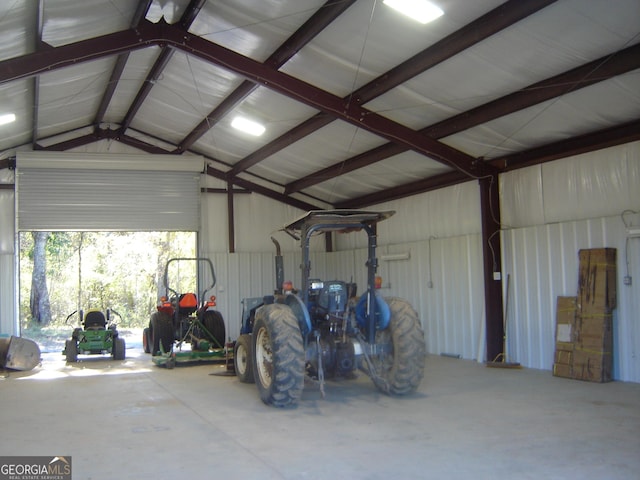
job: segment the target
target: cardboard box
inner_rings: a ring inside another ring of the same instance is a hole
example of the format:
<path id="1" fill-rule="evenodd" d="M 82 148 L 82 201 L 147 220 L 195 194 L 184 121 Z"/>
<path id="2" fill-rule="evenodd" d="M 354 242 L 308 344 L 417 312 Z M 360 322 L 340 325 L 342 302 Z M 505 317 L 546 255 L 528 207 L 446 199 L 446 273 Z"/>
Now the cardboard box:
<path id="1" fill-rule="evenodd" d="M 578 305 L 578 313 L 589 314 L 611 313 L 616 307 L 617 296 L 616 283 L 616 248 L 601 248 L 599 249 L 584 249 L 579 251 Z"/>
<path id="2" fill-rule="evenodd" d="M 560 365 L 572 365 L 573 357 L 573 351 L 559 350 L 555 350 L 554 363 Z"/>
<path id="3" fill-rule="evenodd" d="M 567 351 L 572 351 L 574 347 L 575 326 L 577 306 L 577 297 L 569 297 L 557 296 L 556 317 L 556 332 L 555 336 L 556 344 L 556 351 L 560 350 Z"/>
<path id="4" fill-rule="evenodd" d="M 572 378 L 580 380 L 602 383 L 612 381 L 612 356 L 611 352 L 595 352 L 576 349 L 573 353 Z"/>
<path id="5" fill-rule="evenodd" d="M 553 371 L 554 376 L 569 378 L 573 378 L 572 369 L 572 359 L 574 347 L 575 325 L 577 306 L 577 297 L 572 297 L 558 296 L 556 306 L 556 318 L 555 349 Z"/>
<path id="6" fill-rule="evenodd" d="M 585 314 L 581 314 L 576 317 L 575 338 L 574 343 L 575 349 L 597 352 L 601 353 L 606 352 L 611 353 L 613 349 L 613 331 L 612 326 L 613 320 L 611 314 Z"/>
<path id="7" fill-rule="evenodd" d="M 556 376 L 566 378 L 573 378 L 573 374 L 572 367 L 571 365 L 557 364 L 557 363 L 553 365 L 553 375 Z"/>

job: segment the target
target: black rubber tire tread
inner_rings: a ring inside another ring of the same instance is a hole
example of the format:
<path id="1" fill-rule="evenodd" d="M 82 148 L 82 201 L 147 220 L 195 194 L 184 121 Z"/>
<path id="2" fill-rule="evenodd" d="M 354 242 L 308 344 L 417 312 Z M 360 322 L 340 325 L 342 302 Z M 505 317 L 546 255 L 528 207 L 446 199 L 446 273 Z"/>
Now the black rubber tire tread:
<path id="1" fill-rule="evenodd" d="M 151 343 L 152 345 L 150 328 L 146 327 L 143 331 L 143 338 L 142 340 L 144 353 L 151 353 Z"/>
<path id="2" fill-rule="evenodd" d="M 305 355 L 302 337 L 296 317 L 288 306 L 281 304 L 270 304 L 262 307 L 256 312 L 252 338 L 252 357 L 254 377 L 262 401 L 266 404 L 278 407 L 285 407 L 295 404 L 301 396 L 304 386 Z M 259 366 L 260 360 L 256 354 L 257 344 L 261 330 L 266 330 L 269 340 L 272 359 L 270 377 L 270 382 L 266 385 L 262 380 Z"/>
<path id="3" fill-rule="evenodd" d="M 78 359 L 78 352 L 77 345 L 76 341 L 72 339 L 65 342 L 65 347 L 66 361 L 70 363 L 75 363 Z"/>
<path id="4" fill-rule="evenodd" d="M 390 342 L 393 350 L 391 357 L 385 355 L 371 358 L 379 378 L 372 377 L 377 388 L 386 394 L 395 395 L 404 395 L 414 392 L 420 384 L 424 376 L 425 354 L 425 339 L 418 315 L 410 303 L 403 299 L 393 297 L 385 299 L 391 311 L 390 325 L 387 329 L 376 332 L 376 343 Z"/>
<path id="5" fill-rule="evenodd" d="M 251 335 L 247 334 L 241 334 L 236 341 L 234 348 L 234 368 L 237 376 L 240 382 L 250 384 L 255 382 L 253 370 L 253 361 L 251 353 L 252 352 Z"/>
<path id="6" fill-rule="evenodd" d="M 222 314 L 219 312 L 214 310 L 204 311 L 202 324 L 213 336 L 215 340 L 212 344 L 212 347 L 217 348 L 223 348 L 225 344 L 226 334 L 225 323 Z"/>
<path id="7" fill-rule="evenodd" d="M 161 312 L 154 312 L 151 316 L 150 322 L 151 328 L 152 351 L 151 351 L 152 355 L 158 355 L 160 351 L 160 346 L 161 342 L 165 353 L 171 351 L 171 348 L 174 341 L 174 334 L 172 320 L 170 316 Z"/>
<path id="8" fill-rule="evenodd" d="M 113 338 L 112 354 L 114 360 L 124 360 L 126 356 L 126 348 L 125 339 L 118 337 Z"/>

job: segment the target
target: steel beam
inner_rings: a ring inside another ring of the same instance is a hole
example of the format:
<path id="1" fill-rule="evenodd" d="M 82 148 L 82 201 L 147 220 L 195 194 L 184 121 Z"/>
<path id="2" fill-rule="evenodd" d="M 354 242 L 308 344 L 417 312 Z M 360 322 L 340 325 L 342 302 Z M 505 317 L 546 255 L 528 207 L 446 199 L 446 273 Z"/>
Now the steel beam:
<path id="1" fill-rule="evenodd" d="M 272 68 L 277 70 L 327 26 L 356 1 L 348 0 L 340 2 L 329 0 L 270 56 L 264 63 Z M 259 86 L 253 82 L 246 80 L 229 95 L 186 136 L 176 150 L 176 154 L 187 150 L 222 118 L 253 92 Z"/>
<path id="2" fill-rule="evenodd" d="M 640 68 L 640 43 L 611 55 L 603 57 L 510 94 L 420 130 L 424 134 L 435 139 L 440 139 L 459 132 L 570 92 L 611 78 L 618 75 Z M 343 174 L 372 164 L 403 152 L 410 150 L 390 142 L 330 166 L 294 181 L 285 186 L 285 192 L 293 193 Z"/>
<path id="3" fill-rule="evenodd" d="M 261 63 L 201 38 L 184 32 L 168 25 L 164 39 L 173 46 L 197 57 L 243 76 L 252 81 L 309 106 L 315 108 L 384 138 L 405 145 L 406 147 L 471 175 L 488 171 L 493 169 L 476 162 L 474 158 L 464 153 L 430 138 L 422 134 L 353 103 L 345 104 L 342 98 L 296 78 L 272 69 Z"/>

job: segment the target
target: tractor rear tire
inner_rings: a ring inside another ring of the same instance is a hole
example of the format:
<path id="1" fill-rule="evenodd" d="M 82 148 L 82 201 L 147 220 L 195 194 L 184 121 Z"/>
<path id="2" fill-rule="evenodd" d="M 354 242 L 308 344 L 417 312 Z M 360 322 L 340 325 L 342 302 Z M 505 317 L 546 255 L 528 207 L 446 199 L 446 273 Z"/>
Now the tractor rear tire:
<path id="1" fill-rule="evenodd" d="M 251 353 L 252 352 L 251 343 L 251 335 L 245 334 L 241 334 L 236 341 L 234 349 L 234 367 L 236 375 L 241 383 L 255 383 L 253 368 L 253 361 Z"/>
<path id="2" fill-rule="evenodd" d="M 112 355 L 114 360 L 124 360 L 126 356 L 126 348 L 125 339 L 118 337 L 114 337 L 113 340 L 112 351 Z"/>
<path id="3" fill-rule="evenodd" d="M 149 327 L 145 327 L 143 331 L 143 336 L 142 340 L 144 353 L 151 353 L 152 343 L 151 336 L 151 332 Z"/>
<path id="4" fill-rule="evenodd" d="M 152 344 L 151 355 L 158 355 L 161 349 L 166 353 L 171 351 L 171 348 L 174 341 L 174 334 L 172 320 L 170 316 L 161 312 L 154 312 L 151 316 L 150 324 Z"/>
<path id="5" fill-rule="evenodd" d="M 65 348 L 66 360 L 69 363 L 73 363 L 77 362 L 78 358 L 78 350 L 76 340 L 67 340 L 65 344 Z"/>
<path id="6" fill-rule="evenodd" d="M 226 334 L 224 320 L 220 312 L 213 310 L 204 311 L 203 318 L 203 325 L 213 337 L 213 339 L 209 339 L 215 348 L 223 348 L 225 344 Z"/>
<path id="7" fill-rule="evenodd" d="M 367 371 L 377 388 L 384 393 L 392 395 L 404 395 L 414 392 L 419 386 L 424 374 L 425 354 L 425 337 L 417 313 L 407 301 L 399 298 L 385 298 L 391 312 L 389 328 L 376 332 L 376 343 L 383 352 L 370 358 L 375 372 Z"/>
<path id="8" fill-rule="evenodd" d="M 295 404 L 300 397 L 304 386 L 305 355 L 302 336 L 298 325 L 298 321 L 289 307 L 281 304 L 268 304 L 258 309 L 255 316 L 252 339 L 252 356 L 254 377 L 262 401 L 266 404 L 278 407 L 284 407 Z"/>

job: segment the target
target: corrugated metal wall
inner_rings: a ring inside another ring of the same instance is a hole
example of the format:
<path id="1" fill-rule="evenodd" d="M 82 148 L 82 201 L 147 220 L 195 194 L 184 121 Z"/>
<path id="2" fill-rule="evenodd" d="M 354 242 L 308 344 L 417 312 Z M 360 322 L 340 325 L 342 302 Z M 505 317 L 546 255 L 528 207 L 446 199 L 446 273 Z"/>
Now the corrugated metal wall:
<path id="1" fill-rule="evenodd" d="M 483 325 L 484 302 L 482 282 L 482 266 L 479 234 L 397 245 L 379 247 L 380 266 L 379 273 L 383 278 L 383 296 L 398 296 L 409 300 L 420 315 L 426 338 L 428 351 L 434 354 L 447 353 L 458 354 L 467 359 L 484 359 L 484 334 Z M 241 316 L 241 300 L 245 297 L 262 296 L 275 288 L 274 252 L 248 254 L 228 254 L 218 253 L 208 254 L 215 266 L 218 283 L 215 293 L 218 299 L 218 306 L 227 321 L 228 333 L 233 340 L 238 335 Z M 357 282 L 359 294 L 363 292 L 366 285 L 366 248 L 328 253 L 316 252 L 311 255 L 312 276 L 326 280 L 337 279 Z M 300 285 L 300 253 L 287 252 L 284 256 L 286 278 L 292 280 L 295 286 Z M 406 260 L 384 260 L 386 254 L 409 253 L 410 258 Z M 428 275 L 430 258 L 432 270 Z"/>
<path id="2" fill-rule="evenodd" d="M 640 238 L 629 239 L 628 244 L 629 273 L 632 277 L 632 286 L 623 285 L 626 273 L 626 232 L 620 216 L 603 218 L 521 228 L 503 232 L 503 271 L 511 277 L 507 331 L 509 356 L 526 366 L 534 368 L 551 369 L 553 364 L 555 333 L 555 313 L 557 296 L 576 296 L 578 288 L 578 253 L 579 249 L 609 247 L 617 249 L 617 281 L 618 305 L 614 313 L 614 378 L 629 381 L 640 381 L 640 323 L 639 319 L 640 305 Z"/>
<path id="3" fill-rule="evenodd" d="M 516 171 L 501 175 L 501 205 L 504 228 L 502 232 L 503 273 L 511 278 L 507 327 L 508 351 L 512 358 L 531 368 L 551 369 L 553 361 L 555 332 L 555 308 L 557 296 L 576 296 L 578 280 L 578 253 L 580 249 L 609 247 L 617 249 L 617 308 L 613 314 L 614 326 L 614 379 L 640 382 L 640 238 L 628 238 L 625 224 L 640 226 L 640 141 Z M 624 285 L 624 278 L 631 275 L 632 285 Z"/>
<path id="4" fill-rule="evenodd" d="M 607 246 L 618 248 L 618 307 L 614 315 L 614 377 L 620 380 L 640 382 L 640 320 L 640 238 L 628 239 L 620 214 L 625 210 L 640 211 L 640 141 L 630 144 L 500 175 L 503 228 L 503 291 L 509 278 L 507 329 L 508 356 L 530 368 L 550 369 L 553 359 L 556 296 L 575 295 L 577 288 L 578 249 Z M 385 295 L 405 297 L 416 307 L 425 330 L 428 351 L 433 354 L 449 353 L 484 362 L 484 301 L 478 184 L 471 182 L 371 207 L 370 210 L 397 210 L 397 215 L 379 225 L 379 254 L 410 253 L 407 260 L 379 261 Z M 227 195 L 213 193 L 202 196 L 202 221 L 200 235 L 200 255 L 211 257 L 216 268 L 218 304 L 227 321 L 229 338 L 235 338 L 239 331 L 242 298 L 270 293 L 275 287 L 274 252 L 271 234 L 304 212 L 255 194 L 235 194 L 236 253 L 228 254 Z M 324 238 L 315 237 L 312 249 L 312 276 L 357 281 L 361 292 L 365 284 L 366 235 L 360 233 L 335 237 L 336 252 L 323 254 Z M 0 191 L 0 245 L 11 245 L 0 252 L 0 308 L 2 333 L 9 333 L 14 320 L 7 321 L 7 315 L 13 317 L 13 191 Z M 299 243 L 280 232 L 275 234 L 284 251 L 286 277 L 300 285 Z M 202 186 L 225 189 L 226 184 L 207 177 Z M 633 285 L 625 286 L 626 256 Z M 630 216 L 626 219 L 640 225 L 640 217 Z"/>
<path id="5" fill-rule="evenodd" d="M 14 254 L 15 242 L 15 230 L 14 226 L 15 212 L 14 200 L 15 196 L 13 189 L 1 189 L 0 194 L 0 333 L 7 334 L 13 334 L 17 332 L 15 323 L 16 315 L 15 306 L 17 302 L 15 298 L 17 290 L 15 286 L 15 258 Z M 5 169 L 0 171 L 0 183 L 13 183 L 15 176 L 12 170 Z"/>

